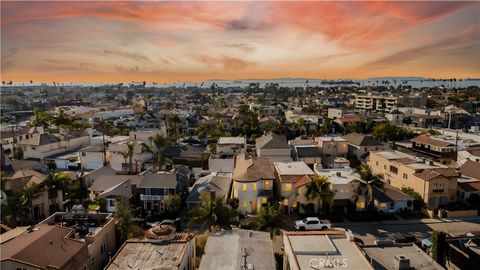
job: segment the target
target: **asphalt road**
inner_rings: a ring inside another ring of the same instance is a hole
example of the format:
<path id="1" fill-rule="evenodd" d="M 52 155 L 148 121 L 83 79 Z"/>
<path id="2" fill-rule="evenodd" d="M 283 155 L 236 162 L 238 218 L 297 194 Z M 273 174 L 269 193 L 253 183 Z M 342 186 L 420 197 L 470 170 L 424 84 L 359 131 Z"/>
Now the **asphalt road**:
<path id="1" fill-rule="evenodd" d="M 473 231 L 480 231 L 480 221 L 455 221 L 453 222 L 432 223 L 424 224 L 404 224 L 382 225 L 367 225 L 345 224 L 342 227 L 352 230 L 352 232 L 366 244 L 373 244 L 376 238 L 384 238 L 395 239 L 402 238 L 406 236 L 414 236 L 419 240 L 430 237 L 433 230 L 438 230 L 446 232 L 453 235 L 461 235 Z"/>

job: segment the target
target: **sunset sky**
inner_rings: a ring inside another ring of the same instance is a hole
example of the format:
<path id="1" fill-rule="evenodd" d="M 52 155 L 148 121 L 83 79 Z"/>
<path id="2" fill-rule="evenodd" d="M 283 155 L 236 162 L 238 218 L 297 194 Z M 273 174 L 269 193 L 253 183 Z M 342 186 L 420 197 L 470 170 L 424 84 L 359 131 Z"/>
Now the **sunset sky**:
<path id="1" fill-rule="evenodd" d="M 47 82 L 91 82 L 150 81 L 161 82 L 184 81 L 200 81 L 210 79 L 232 79 L 298 77 L 337 79 L 342 78 L 365 78 L 377 76 L 427 76 L 440 78 L 480 77 L 480 2 L 474 2 L 5 2 L 1 1 L 1 80 Z"/>

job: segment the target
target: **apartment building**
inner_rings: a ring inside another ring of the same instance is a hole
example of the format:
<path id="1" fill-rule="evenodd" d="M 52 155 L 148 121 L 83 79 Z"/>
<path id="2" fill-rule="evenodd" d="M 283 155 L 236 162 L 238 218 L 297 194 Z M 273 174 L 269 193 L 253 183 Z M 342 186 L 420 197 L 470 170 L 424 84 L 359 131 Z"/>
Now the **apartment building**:
<path id="1" fill-rule="evenodd" d="M 2 241 L 0 247 L 2 251 L 0 254 L 0 269 L 33 270 L 48 269 L 71 270 L 87 270 L 90 264 L 87 245 L 77 240 L 73 237 L 75 230 L 70 228 L 58 226 L 51 226 L 44 224 L 37 226 L 33 229 L 20 234 L 6 241 Z"/>
<path id="2" fill-rule="evenodd" d="M 455 144 L 440 140 L 435 139 L 426 134 L 423 134 L 411 139 L 412 145 L 412 150 L 420 153 L 425 154 L 439 160 L 455 160 L 457 153 Z"/>
<path id="3" fill-rule="evenodd" d="M 322 154 L 321 159 L 322 165 L 327 168 L 331 168 L 335 167 L 335 158 L 341 158 L 345 159 L 347 157 L 348 149 L 348 141 L 343 138 L 339 137 L 329 137 L 315 137 L 315 141 L 320 149 Z"/>
<path id="4" fill-rule="evenodd" d="M 368 110 L 379 111 L 391 112 L 397 109 L 397 97 L 392 96 L 388 96 L 374 95 L 369 94 L 365 95 L 355 95 L 355 107 L 358 109 Z"/>
<path id="5" fill-rule="evenodd" d="M 82 269 L 98 270 L 102 269 L 108 263 L 110 256 L 113 255 L 116 248 L 116 238 L 115 223 L 113 214 L 107 213 L 90 213 L 84 210 L 81 205 L 72 206 L 72 211 L 68 212 L 57 212 L 47 218 L 38 224 L 41 226 L 60 227 L 72 230 L 68 237 L 81 243 L 87 248 L 89 259 L 87 267 Z M 66 268 L 70 270 L 75 268 Z M 58 247 L 58 249 L 62 249 L 62 247 Z"/>
<path id="6" fill-rule="evenodd" d="M 459 174 L 455 169 L 440 165 L 435 164 L 430 161 L 424 161 L 413 156 L 394 150 L 388 151 L 374 151 L 370 153 L 368 164 L 371 168 L 373 173 L 381 175 L 388 183 L 397 188 L 408 187 L 412 188 L 421 195 L 428 208 L 434 210 L 456 200 L 457 185 L 457 181 Z"/>

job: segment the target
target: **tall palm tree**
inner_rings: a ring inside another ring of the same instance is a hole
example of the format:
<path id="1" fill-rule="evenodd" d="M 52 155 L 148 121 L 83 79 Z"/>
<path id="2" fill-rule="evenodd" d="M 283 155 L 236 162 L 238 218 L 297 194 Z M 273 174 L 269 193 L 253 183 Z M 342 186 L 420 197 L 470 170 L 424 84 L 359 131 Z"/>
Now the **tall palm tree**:
<path id="1" fill-rule="evenodd" d="M 153 137 L 149 137 L 148 139 L 149 143 L 141 143 L 142 149 L 145 152 L 150 153 L 153 155 L 154 161 L 155 159 L 160 170 L 161 166 L 161 162 L 163 159 L 163 154 L 160 150 L 167 145 L 167 141 L 161 136 L 157 134 Z M 155 169 L 155 165 L 154 163 L 153 169 Z"/>
<path id="2" fill-rule="evenodd" d="M 305 135 L 307 135 L 307 129 L 305 128 L 306 124 L 306 122 L 304 118 L 300 118 L 296 120 L 294 125 L 296 129 L 299 129 L 300 131 L 300 135 L 302 135 L 302 131 L 305 130 Z"/>
<path id="3" fill-rule="evenodd" d="M 127 151 L 125 152 L 127 155 L 129 159 L 129 173 L 132 173 L 133 171 L 133 158 L 135 146 L 136 143 L 127 143 Z"/>
<path id="4" fill-rule="evenodd" d="M 305 196 L 308 200 L 313 200 L 317 199 L 318 203 L 319 209 L 324 209 L 328 206 L 329 208 L 333 203 L 334 196 L 335 194 L 333 190 L 332 191 L 332 186 L 327 177 L 315 175 L 312 180 L 306 187 L 306 191 Z"/>
<path id="5" fill-rule="evenodd" d="M 67 183 L 70 179 L 68 175 L 63 173 L 55 173 L 55 171 L 51 170 L 46 180 L 42 182 L 41 186 L 48 192 L 48 196 L 51 204 L 57 197 L 57 191 L 59 190 L 63 190 Z"/>
<path id="6" fill-rule="evenodd" d="M 18 205 L 22 214 L 26 216 L 27 219 L 31 219 L 33 214 L 31 211 L 32 211 L 33 204 L 33 200 L 37 198 L 40 194 L 40 192 L 42 188 L 39 184 L 33 183 L 23 187 L 20 191 L 18 195 Z"/>
<path id="7" fill-rule="evenodd" d="M 167 123 L 169 123 L 169 127 L 174 130 L 173 131 L 173 132 L 175 143 L 177 143 L 178 136 L 178 132 L 179 124 L 183 122 L 177 114 L 170 114 L 167 119 Z"/>
<path id="8" fill-rule="evenodd" d="M 129 156 L 128 152 L 121 152 L 119 153 L 123 156 L 124 160 L 124 164 L 128 163 L 127 162 L 127 160 Z"/>
<path id="9" fill-rule="evenodd" d="M 368 165 L 361 165 L 358 170 L 358 174 L 360 175 L 360 179 L 356 179 L 352 182 L 356 185 L 354 193 L 354 201 L 358 201 L 359 196 L 364 196 L 366 202 L 368 206 L 371 206 L 373 199 L 373 188 L 384 189 L 385 183 L 380 175 L 377 175 L 373 173 Z"/>

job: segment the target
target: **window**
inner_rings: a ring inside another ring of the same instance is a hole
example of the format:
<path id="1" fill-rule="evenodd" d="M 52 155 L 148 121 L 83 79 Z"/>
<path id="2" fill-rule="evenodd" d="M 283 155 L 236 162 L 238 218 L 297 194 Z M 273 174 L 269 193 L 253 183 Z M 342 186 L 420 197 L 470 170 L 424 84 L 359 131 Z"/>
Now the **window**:
<path id="1" fill-rule="evenodd" d="M 264 184 L 264 189 L 266 190 L 270 190 L 271 189 L 270 182 L 271 181 L 265 181 Z"/>
<path id="2" fill-rule="evenodd" d="M 247 208 L 247 201 L 245 200 L 243 200 L 242 205 L 243 208 Z"/>
<path id="3" fill-rule="evenodd" d="M 298 201 L 294 200 L 292 202 L 292 207 L 295 208 L 297 207 L 297 202 Z"/>
<path id="4" fill-rule="evenodd" d="M 255 191 L 257 190 L 257 185 L 258 184 L 254 183 L 252 185 L 252 190 Z"/>
<path id="5" fill-rule="evenodd" d="M 377 167 L 379 164 L 379 162 L 377 161 L 375 163 Z"/>
<path id="6" fill-rule="evenodd" d="M 290 183 L 286 183 L 285 186 L 285 192 L 291 192 L 292 188 L 292 184 Z"/>
<path id="7" fill-rule="evenodd" d="M 109 205 L 110 207 L 114 207 L 115 205 L 115 200 L 109 200 Z"/>
<path id="8" fill-rule="evenodd" d="M 288 199 L 284 199 L 283 201 L 283 205 L 286 206 L 290 205 L 289 204 L 289 200 Z"/>
<path id="9" fill-rule="evenodd" d="M 243 184 L 242 187 L 242 191 L 245 192 L 246 192 L 248 188 L 247 185 L 248 184 Z"/>
<path id="10" fill-rule="evenodd" d="M 86 156 L 86 152 L 82 152 L 82 156 Z"/>
<path id="11" fill-rule="evenodd" d="M 357 202 L 356 205 L 357 208 L 360 209 L 364 209 L 365 207 L 365 202 Z"/>
<path id="12" fill-rule="evenodd" d="M 393 174 L 398 174 L 398 168 L 397 168 L 394 166 L 390 166 L 390 172 L 395 173 Z"/>
<path id="13" fill-rule="evenodd" d="M 267 203 L 267 199 L 268 198 L 265 197 L 261 198 L 261 200 L 262 204 L 266 204 Z"/>
<path id="14" fill-rule="evenodd" d="M 92 258 L 91 261 L 91 262 L 92 267 L 95 263 L 95 258 Z"/>
<path id="15" fill-rule="evenodd" d="M 387 208 L 387 203 L 380 203 L 380 208 L 383 209 Z"/>
<path id="16" fill-rule="evenodd" d="M 404 173 L 403 172 L 403 177 L 404 179 L 408 179 L 408 174 Z"/>
<path id="17" fill-rule="evenodd" d="M 387 165 L 384 165 L 384 170 L 388 169 L 387 168 Z"/>

